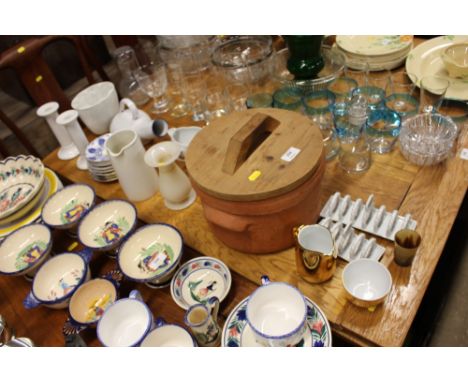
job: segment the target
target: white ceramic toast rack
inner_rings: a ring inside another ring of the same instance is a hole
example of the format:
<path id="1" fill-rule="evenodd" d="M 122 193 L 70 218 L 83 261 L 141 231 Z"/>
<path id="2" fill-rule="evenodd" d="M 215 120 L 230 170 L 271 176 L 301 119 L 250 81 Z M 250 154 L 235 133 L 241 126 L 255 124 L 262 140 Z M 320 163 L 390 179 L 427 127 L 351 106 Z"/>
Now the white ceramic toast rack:
<path id="1" fill-rule="evenodd" d="M 329 199 L 322 210 L 320 215 L 324 218 L 329 218 L 334 221 L 340 222 L 347 225 L 350 224 L 355 228 L 389 240 L 394 240 L 395 233 L 402 229 L 408 228 L 415 230 L 417 222 L 411 218 L 410 213 L 399 217 L 397 209 L 392 212 L 387 212 L 384 204 L 378 208 L 374 206 L 374 194 L 370 195 L 366 203 L 359 199 L 352 201 L 349 195 L 342 197 L 338 191 L 329 198 Z"/>
<path id="2" fill-rule="evenodd" d="M 320 221 L 319 224 L 328 228 L 333 236 L 338 252 L 338 256 L 344 260 L 351 261 L 361 258 L 369 258 L 378 262 L 385 252 L 385 248 L 377 244 L 375 238 L 367 239 L 363 233 L 356 234 L 352 228 L 352 224 L 344 225 L 340 222 L 334 222 L 329 218 L 325 218 Z"/>

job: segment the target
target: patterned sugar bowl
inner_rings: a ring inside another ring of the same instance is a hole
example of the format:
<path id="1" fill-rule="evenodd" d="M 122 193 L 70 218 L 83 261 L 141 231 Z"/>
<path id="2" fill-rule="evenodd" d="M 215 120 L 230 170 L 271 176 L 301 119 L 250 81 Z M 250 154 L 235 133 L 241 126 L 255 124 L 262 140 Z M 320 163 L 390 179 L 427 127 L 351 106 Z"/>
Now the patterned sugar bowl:
<path id="1" fill-rule="evenodd" d="M 157 318 L 156 323 L 156 328 L 149 332 L 141 344 L 140 347 L 196 347 L 197 345 L 193 338 L 187 330 L 176 324 L 168 324 L 161 318 Z"/>
<path id="2" fill-rule="evenodd" d="M 0 244 L 0 274 L 16 276 L 23 275 L 32 278 L 36 272 L 38 267 L 47 259 L 51 251 L 52 245 L 52 236 L 49 228 L 41 224 L 30 224 L 18 229 L 7 236 L 4 241 Z"/>
<path id="3" fill-rule="evenodd" d="M 26 309 L 30 309 L 42 305 L 55 309 L 67 308 L 70 298 L 79 286 L 90 279 L 90 273 L 89 266 L 90 256 L 85 254 L 69 253 L 62 253 L 51 258 L 40 267 L 34 278 L 31 291 L 25 299 L 23 303 Z"/>
<path id="4" fill-rule="evenodd" d="M 144 226 L 131 235 L 120 248 L 117 259 L 119 267 L 124 275 L 133 281 L 142 282 L 146 282 L 148 286 L 158 288 L 168 285 L 180 262 L 182 256 L 183 246 L 183 239 L 181 233 L 174 227 L 168 224 L 158 223 Z"/>
<path id="5" fill-rule="evenodd" d="M 91 209 L 80 222 L 78 228 L 78 240 L 86 247 L 100 252 L 115 251 L 124 238 L 135 229 L 137 218 L 137 213 L 135 207 L 130 203 L 124 200 L 114 199 L 100 204 Z"/>
<path id="6" fill-rule="evenodd" d="M 105 277 L 102 277 L 93 279 L 81 285 L 71 297 L 69 305 L 69 311 L 71 322 L 75 327 L 79 331 L 90 325 L 94 324 L 101 318 L 104 313 L 116 300 L 118 296 L 118 284 L 114 281 Z"/>
<path id="7" fill-rule="evenodd" d="M 141 295 L 136 289 L 130 292 L 129 297 L 118 300 L 107 309 L 99 321 L 97 327 L 97 335 L 99 340 L 104 346 L 113 347 L 124 347 L 139 346 L 146 336 L 155 326 L 153 315 L 148 306 L 144 303 Z"/>
<path id="8" fill-rule="evenodd" d="M 307 306 L 304 296 L 294 287 L 286 283 L 280 282 L 270 282 L 267 276 L 262 276 L 262 285 L 248 299 L 246 311 L 246 319 L 253 332 L 256 341 L 263 346 L 293 346 L 302 341 L 306 330 Z"/>
<path id="9" fill-rule="evenodd" d="M 62 230 L 72 230 L 76 228 L 79 222 L 93 206 L 95 202 L 95 193 L 93 188 L 85 184 L 75 184 L 68 186 L 57 192 L 48 199 L 42 210 L 42 221 L 50 227 Z"/>
<path id="10" fill-rule="evenodd" d="M 20 155 L 16 157 L 8 157 L 0 162 L 0 221 L 17 211 L 28 206 L 32 207 L 35 205 L 29 203 L 38 193 L 44 182 L 44 166 L 40 159 L 33 156 Z"/>

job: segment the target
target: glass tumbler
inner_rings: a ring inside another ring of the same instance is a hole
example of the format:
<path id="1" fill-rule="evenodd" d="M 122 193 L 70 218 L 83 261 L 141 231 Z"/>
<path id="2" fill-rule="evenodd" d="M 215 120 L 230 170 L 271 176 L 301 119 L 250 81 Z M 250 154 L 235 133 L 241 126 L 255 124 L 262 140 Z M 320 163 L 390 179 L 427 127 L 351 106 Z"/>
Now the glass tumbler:
<path id="1" fill-rule="evenodd" d="M 168 84 L 165 65 L 161 63 L 151 64 L 141 67 L 135 71 L 134 75 L 139 85 L 148 96 L 153 99 L 153 106 L 152 111 L 156 113 L 163 113 L 169 110 L 169 100 L 166 94 Z"/>
<path id="2" fill-rule="evenodd" d="M 391 151 L 399 135 L 401 126 L 401 120 L 397 112 L 394 111 L 387 108 L 382 108 L 371 111 L 366 126 L 366 131 L 367 139 L 369 143 L 371 151 L 380 154 L 384 154 Z"/>
<path id="3" fill-rule="evenodd" d="M 403 72 L 399 72 L 391 75 L 389 83 L 387 85 L 387 96 L 385 100 L 385 106 L 390 109 L 398 113 L 402 121 L 418 113 L 419 105 L 418 97 L 416 89 L 417 78 L 414 74 Z"/>
<path id="4" fill-rule="evenodd" d="M 421 79 L 420 88 L 420 112 L 426 113 L 437 112 L 443 104 L 445 95 L 447 90 L 450 85 L 450 81 L 442 77 L 434 76 L 426 76 Z"/>
<path id="5" fill-rule="evenodd" d="M 364 131 L 364 127 L 366 118 L 364 117 L 362 123 L 358 123 L 354 118 L 349 118 L 349 114 L 348 110 L 349 104 L 345 103 L 334 104 L 333 111 L 333 115 L 336 133 L 340 144 L 340 148 L 338 158 L 340 167 L 345 171 L 349 173 L 358 173 L 363 172 L 369 169 L 371 162 L 371 156 L 368 143 Z"/>
<path id="6" fill-rule="evenodd" d="M 360 94 L 366 97 L 368 104 L 369 110 L 373 110 L 383 107 L 386 93 L 390 79 L 390 71 L 385 71 L 379 74 L 375 73 L 373 75 L 368 77 L 367 85 L 363 86 L 360 86 L 356 89 L 355 89 L 353 94 Z"/>

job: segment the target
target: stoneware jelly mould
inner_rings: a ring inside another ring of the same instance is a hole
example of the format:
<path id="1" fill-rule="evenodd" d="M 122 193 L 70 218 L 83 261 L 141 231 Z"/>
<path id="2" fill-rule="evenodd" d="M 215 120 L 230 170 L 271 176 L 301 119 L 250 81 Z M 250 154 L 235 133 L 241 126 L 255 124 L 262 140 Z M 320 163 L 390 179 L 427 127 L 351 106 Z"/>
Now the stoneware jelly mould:
<path id="1" fill-rule="evenodd" d="M 43 264 L 34 277 L 33 283 L 31 291 L 25 299 L 23 303 L 26 309 L 30 309 L 42 305 L 46 306 L 50 308 L 59 309 L 67 307 L 70 299 L 79 286 L 90 279 L 89 262 L 91 258 L 91 252 L 84 252 L 80 254 L 74 253 L 64 253 L 55 256 Z"/>

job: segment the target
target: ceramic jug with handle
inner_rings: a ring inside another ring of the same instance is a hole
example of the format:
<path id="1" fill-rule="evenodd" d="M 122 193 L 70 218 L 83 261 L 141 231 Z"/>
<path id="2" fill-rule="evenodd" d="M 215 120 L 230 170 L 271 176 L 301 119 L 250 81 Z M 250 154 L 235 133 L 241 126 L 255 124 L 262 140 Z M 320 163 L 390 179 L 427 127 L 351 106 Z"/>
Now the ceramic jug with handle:
<path id="1" fill-rule="evenodd" d="M 166 135 L 168 131 L 168 125 L 166 121 L 161 119 L 156 120 L 152 120 L 147 113 L 137 108 L 133 101 L 124 97 L 120 102 L 120 107 L 119 112 L 113 118 L 110 127 L 110 132 L 113 133 L 123 130 L 134 130 L 142 140 L 148 140 Z"/>
<path id="2" fill-rule="evenodd" d="M 121 186 L 125 194 L 130 201 L 140 201 L 148 199 L 158 191 L 158 176 L 155 169 L 147 165 L 144 160 L 145 151 L 142 143 L 136 132 L 132 130 L 123 130 L 112 134 L 106 143 L 106 148 L 110 157 L 112 164 L 117 175 Z"/>
<path id="3" fill-rule="evenodd" d="M 296 242 L 295 250 L 296 254 L 296 264 L 299 275 L 305 280 L 311 283 L 319 283 L 329 280 L 333 275 L 336 269 L 336 259 L 338 253 L 331 233 L 326 227 L 316 224 L 314 225 L 303 225 L 294 229 L 293 232 Z"/>

